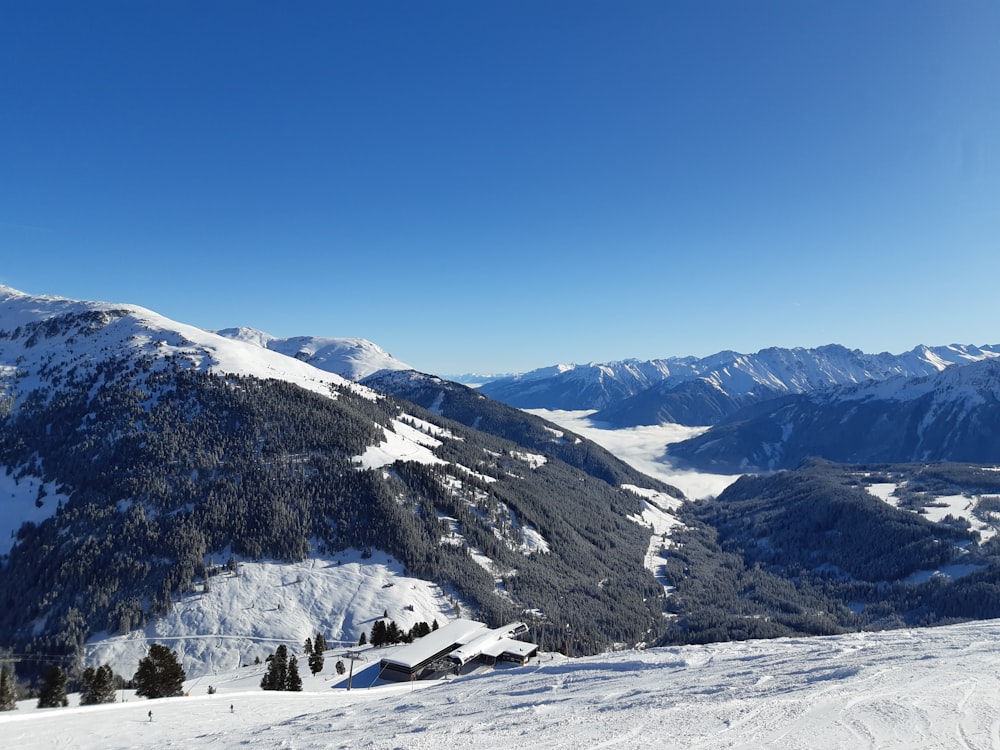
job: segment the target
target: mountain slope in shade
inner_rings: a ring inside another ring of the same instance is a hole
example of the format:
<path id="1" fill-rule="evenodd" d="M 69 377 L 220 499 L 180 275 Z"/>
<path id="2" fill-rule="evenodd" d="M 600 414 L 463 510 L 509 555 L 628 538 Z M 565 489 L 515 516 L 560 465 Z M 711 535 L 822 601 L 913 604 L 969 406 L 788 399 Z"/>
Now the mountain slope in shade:
<path id="1" fill-rule="evenodd" d="M 787 394 L 801 393 L 832 386 L 881 380 L 895 376 L 916 377 L 930 375 L 956 364 L 966 364 L 1000 355 L 1000 346 L 979 347 L 962 345 L 931 347 L 922 346 L 903 354 L 868 354 L 835 344 L 812 349 L 768 348 L 751 355 L 725 351 L 703 358 L 683 358 L 547 368 L 511 378 L 498 379 L 479 388 L 484 394 L 522 408 L 573 409 L 598 409 L 595 419 L 617 428 L 672 422 L 694 426 L 715 424 L 745 405 Z"/>
<path id="2" fill-rule="evenodd" d="M 978 463 L 1000 462 L 1000 360 L 989 359 L 958 367 L 949 367 L 934 375 L 910 380 L 903 378 L 823 390 L 778 399 L 743 409 L 698 437 L 668 447 L 668 454 L 695 466 L 744 471 L 766 471 L 796 467 L 805 457 L 819 457 L 842 463 L 898 463 L 918 461 L 952 461 Z"/>
<path id="3" fill-rule="evenodd" d="M 382 370 L 408 370 L 412 368 L 396 359 L 372 342 L 358 338 L 338 338 L 303 336 L 282 339 L 254 329 L 246 328 L 229 328 L 218 331 L 219 335 L 259 346 L 305 362 L 319 369 L 337 374 L 350 380 L 356 381 Z"/>
<path id="4" fill-rule="evenodd" d="M 413 371 L 382 371 L 362 380 L 363 385 L 423 407 L 432 413 L 516 443 L 529 450 L 546 452 L 573 466 L 614 485 L 639 484 L 649 487 L 652 479 L 642 474 L 598 445 L 539 417 L 486 397 L 478 391 L 461 384 Z M 683 493 L 675 487 L 657 483 L 657 489 L 677 498 L 683 498 Z"/>

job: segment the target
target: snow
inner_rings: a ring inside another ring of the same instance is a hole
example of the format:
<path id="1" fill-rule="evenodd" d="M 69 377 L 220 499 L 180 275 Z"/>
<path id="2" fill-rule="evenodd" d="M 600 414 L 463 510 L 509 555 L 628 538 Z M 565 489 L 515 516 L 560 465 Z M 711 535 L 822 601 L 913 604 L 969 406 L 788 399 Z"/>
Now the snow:
<path id="1" fill-rule="evenodd" d="M 458 614 L 461 604 L 432 583 L 404 576 L 402 565 L 376 550 L 368 557 L 357 551 L 312 557 L 300 563 L 240 562 L 238 576 L 226 573 L 208 579 L 208 587 L 177 600 L 168 615 L 140 630 L 119 636 L 97 635 L 86 646 L 88 664 L 107 663 L 129 676 L 151 642 L 163 642 L 178 651 L 189 676 L 188 698 L 144 702 L 125 692 L 128 703 L 38 711 L 27 701 L 15 712 L 0 714 L 3 748 L 66 746 L 85 748 L 282 746 L 301 748 L 355 746 L 374 748 L 646 746 L 721 747 L 1000 747 L 1000 723 L 993 710 L 1000 699 L 1000 621 L 936 629 L 630 651 L 571 661 L 548 654 L 525 669 L 509 667 L 438 683 L 381 685 L 373 671 L 383 650 L 370 651 L 357 664 L 353 691 L 334 672 L 335 659 L 385 612 L 405 631 L 418 621 L 444 623 Z M 89 366 L 105 348 L 138 348 L 158 356 L 180 355 L 206 370 L 284 379 L 328 396 L 330 384 L 350 387 L 372 399 L 378 396 L 331 373 L 335 359 L 353 356 L 354 376 L 386 354 L 360 340 L 288 339 L 295 352 L 271 351 L 269 335 L 244 331 L 230 339 L 172 321 L 140 307 L 27 296 L 0 286 L 0 312 L 10 329 L 63 312 L 126 310 L 127 315 L 90 335 L 68 337 L 55 367 Z M 589 419 L 592 412 L 533 412 L 598 443 L 639 470 L 678 487 L 691 498 L 714 497 L 738 477 L 682 471 L 663 456 L 666 446 L 706 430 L 675 425 L 609 430 Z M 261 667 L 251 665 L 283 643 L 300 656 L 303 641 L 321 631 L 333 648 L 320 676 L 303 675 L 303 694 L 260 692 Z M 444 432 L 404 414 L 385 430 L 386 440 L 355 459 L 360 467 L 382 468 L 400 459 L 441 463 L 431 452 Z M 60 497 L 51 485 L 38 509 L 38 481 L 0 475 L 0 555 L 10 548 L 11 533 L 26 520 L 38 522 L 54 512 Z M 642 499 L 643 510 L 632 519 L 652 530 L 645 565 L 662 580 L 662 549 L 680 501 L 647 488 L 626 486 Z M 24 392 L 36 385 L 40 351 L 8 340 L 0 348 L 0 396 L 15 385 L 13 362 L 19 357 L 26 376 L 15 386 Z M 928 514 L 933 520 L 948 514 L 970 518 L 975 499 L 954 497 Z M 533 527 L 523 525 L 524 553 L 547 551 L 547 543 Z M 871 485 L 874 494 L 890 503 L 895 484 Z M 958 565 L 921 575 L 964 575 L 972 567 Z M 472 548 L 471 556 L 495 576 L 493 563 Z M 537 467 L 544 458 L 521 452 L 516 457 Z M 453 518 L 451 543 L 464 544 Z M 229 556 L 220 552 L 213 562 L 223 564 Z"/>
<path id="2" fill-rule="evenodd" d="M 425 464 L 441 464 L 446 463 L 432 453 L 431 448 L 440 445 L 440 441 L 398 419 L 393 421 L 392 428 L 384 430 L 385 440 L 378 445 L 369 446 L 362 455 L 354 458 L 354 463 L 361 468 L 367 469 L 380 468 L 390 465 L 398 460 L 419 462 Z"/>
<path id="3" fill-rule="evenodd" d="M 281 339 L 251 328 L 230 328 L 216 332 L 220 335 L 274 351 L 284 355 L 305 361 L 318 368 L 355 381 L 382 370 L 412 370 L 410 366 L 398 361 L 374 343 L 361 338 L 338 338 L 303 336 Z"/>
<path id="4" fill-rule="evenodd" d="M 54 514 L 60 502 L 67 501 L 67 497 L 57 492 L 53 483 L 44 483 L 36 477 L 28 476 L 18 479 L 4 467 L 0 465 L 0 557 L 9 554 L 13 546 L 17 531 L 25 522 L 40 523 Z M 40 506 L 36 503 L 41 488 L 44 492 Z"/>
<path id="5" fill-rule="evenodd" d="M 209 590 L 186 596 L 174 604 L 170 613 L 140 630 L 117 636 L 98 635 L 85 645 L 87 664 L 112 664 L 120 674 L 131 675 L 151 642 L 163 642 L 183 655 L 182 663 L 189 676 L 205 676 L 232 670 L 267 656 L 282 642 L 294 653 L 300 653 L 305 639 L 321 632 L 329 643 L 356 644 L 362 632 L 370 634 L 372 624 L 386 612 L 405 632 L 418 622 L 443 622 L 456 614 L 450 602 L 438 585 L 404 575 L 402 564 L 375 550 L 367 559 L 354 549 L 332 556 L 317 556 L 298 563 L 240 562 L 237 576 L 227 572 L 209 578 Z M 215 556 L 215 564 L 225 564 L 227 557 Z"/>
<path id="6" fill-rule="evenodd" d="M 943 521 L 947 516 L 968 521 L 972 529 L 979 532 L 982 540 L 989 539 L 997 534 L 996 526 L 986 523 L 975 515 L 974 511 L 979 500 L 978 496 L 960 495 L 938 496 L 933 499 L 932 503 L 921 508 L 920 512 L 929 520 L 936 522 Z"/>
<path id="7" fill-rule="evenodd" d="M 594 411 L 576 411 L 529 409 L 527 411 L 597 443 L 639 471 L 679 488 L 690 500 L 717 496 L 741 475 L 721 475 L 701 473 L 676 467 L 664 453 L 668 445 L 698 436 L 710 428 L 669 424 L 621 429 L 609 429 L 590 418 Z"/>
<path id="8" fill-rule="evenodd" d="M 942 577 L 948 579 L 954 579 L 963 577 L 980 570 L 984 569 L 985 565 L 965 564 L 953 564 L 955 565 L 944 566 L 934 570 L 920 571 L 915 572 L 903 579 L 903 583 L 916 584 L 924 583 L 935 577 Z"/>
<path id="9" fill-rule="evenodd" d="M 356 392 L 374 397 L 371 391 L 354 385 L 339 375 L 319 369 L 292 357 L 265 349 L 253 343 L 231 339 L 190 325 L 171 320 L 150 310 L 135 305 L 77 301 L 56 297 L 26 295 L 8 287 L 0 287 L 0 316 L 6 331 L 66 314 L 107 313 L 111 321 L 89 335 L 59 334 L 63 345 L 35 347 L 16 340 L 8 340 L 0 344 L 0 357 L 7 366 L 16 361 L 26 375 L 17 385 L 22 394 L 49 383 L 40 380 L 39 372 L 90 366 L 107 358 L 109 351 L 143 351 L 161 359 L 175 355 L 190 361 L 200 368 L 221 374 L 227 373 L 284 380 L 329 397 L 331 385 L 351 386 Z M 43 363 L 40 358 L 50 357 L 58 352 L 60 359 Z"/>
<path id="10" fill-rule="evenodd" d="M 875 483 L 866 487 L 869 493 L 886 503 L 898 508 L 899 499 L 895 497 L 894 494 L 899 485 L 896 483 Z"/>
<path id="11" fill-rule="evenodd" d="M 969 496 L 960 494 L 954 495 L 933 497 L 930 503 L 920 508 L 919 512 L 928 520 L 941 523 L 949 515 L 956 519 L 965 519 L 969 524 L 971 529 L 978 532 L 982 541 L 988 540 L 998 533 L 997 523 L 993 513 L 988 514 L 995 523 L 989 523 L 974 513 L 981 498 L 992 496 Z M 899 507 L 899 500 L 894 494 L 899 486 L 897 483 L 875 483 L 866 487 L 869 493 L 894 507 Z"/>
<path id="12" fill-rule="evenodd" d="M 509 514 L 511 523 L 520 534 L 522 539 L 522 543 L 519 551 L 523 554 L 528 555 L 535 553 L 550 553 L 550 546 L 548 542 L 538 530 L 529 524 L 522 523 L 517 517 L 515 513 L 504 505 Z"/>
<path id="13" fill-rule="evenodd" d="M 970 517 L 975 501 L 965 495 L 953 495 L 949 496 L 936 496 L 932 503 L 921 508 L 921 514 L 933 522 L 939 522 L 949 515 L 956 517 Z"/>
<path id="14" fill-rule="evenodd" d="M 990 621 L 936 628 L 630 651 L 570 660 L 546 654 L 526 667 L 506 667 L 440 682 L 371 686 L 381 650 L 372 650 L 356 663 L 352 690 L 333 672 L 336 650 L 327 653 L 325 670 L 315 678 L 303 670 L 303 693 L 264 692 L 256 688 L 261 673 L 252 669 L 187 682 L 190 697 L 145 701 L 126 693 L 127 702 L 101 706 L 37 710 L 31 700 L 0 716 L 0 735 L 7 750 L 65 747 L 99 750 L 124 748 L 283 747 L 304 750 L 339 747 L 435 749 L 446 747 L 483 749 L 614 747 L 743 748 L 994 748 L 1000 745 L 1000 621 Z M 209 683 L 218 691 L 208 696 Z"/>
<path id="15" fill-rule="evenodd" d="M 512 457 L 525 463 L 532 469 L 537 469 L 546 463 L 547 459 L 544 455 L 521 451 L 512 451 L 511 454 Z"/>
<path id="16" fill-rule="evenodd" d="M 672 592 L 672 586 L 664 575 L 664 555 L 670 530 L 681 524 L 672 513 L 681 505 L 682 501 L 654 490 L 625 484 L 623 488 L 636 494 L 643 499 L 644 509 L 640 515 L 629 519 L 651 528 L 652 534 L 644 559 L 644 567 L 652 572 L 668 594 Z"/>

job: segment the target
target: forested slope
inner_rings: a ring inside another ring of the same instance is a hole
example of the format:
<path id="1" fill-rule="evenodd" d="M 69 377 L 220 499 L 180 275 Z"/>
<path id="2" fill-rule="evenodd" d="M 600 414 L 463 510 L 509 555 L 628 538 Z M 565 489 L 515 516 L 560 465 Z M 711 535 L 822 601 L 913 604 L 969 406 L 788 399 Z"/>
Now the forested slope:
<path id="1" fill-rule="evenodd" d="M 847 466 L 812 461 L 797 470 L 740 479 L 716 499 L 688 504 L 679 513 L 686 527 L 673 533 L 666 557 L 666 575 L 677 589 L 667 606 L 678 615 L 667 640 L 704 642 L 734 638 L 833 633 L 845 630 L 940 624 L 957 620 L 1000 617 L 1000 547 L 995 536 L 972 530 L 967 519 L 945 516 L 941 522 L 931 522 L 920 510 L 932 507 L 943 497 L 967 494 L 976 514 L 990 518 L 996 509 L 994 498 L 977 494 L 997 490 L 996 474 L 968 464 Z M 873 495 L 866 487 L 882 483 L 898 486 L 891 504 Z"/>

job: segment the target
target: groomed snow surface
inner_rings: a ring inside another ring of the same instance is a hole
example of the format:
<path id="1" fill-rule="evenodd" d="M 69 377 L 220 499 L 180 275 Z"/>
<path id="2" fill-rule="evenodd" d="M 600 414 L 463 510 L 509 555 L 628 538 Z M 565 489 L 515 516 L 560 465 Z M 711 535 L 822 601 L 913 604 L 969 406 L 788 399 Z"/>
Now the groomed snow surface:
<path id="1" fill-rule="evenodd" d="M 937 628 L 631 651 L 571 660 L 546 655 L 526 667 L 508 667 L 441 682 L 369 686 L 380 652 L 370 652 L 370 662 L 359 662 L 351 692 L 335 674 L 333 652 L 328 652 L 324 672 L 314 678 L 305 673 L 303 693 L 274 693 L 257 690 L 259 667 L 211 678 L 217 693 L 207 695 L 208 678 L 187 683 L 190 697 L 148 701 L 131 697 L 115 705 L 38 710 L 30 702 L 0 717 L 3 748 L 71 747 L 110 750 L 117 748 L 344 748 L 631 748 L 1000 748 L 1000 620 Z"/>

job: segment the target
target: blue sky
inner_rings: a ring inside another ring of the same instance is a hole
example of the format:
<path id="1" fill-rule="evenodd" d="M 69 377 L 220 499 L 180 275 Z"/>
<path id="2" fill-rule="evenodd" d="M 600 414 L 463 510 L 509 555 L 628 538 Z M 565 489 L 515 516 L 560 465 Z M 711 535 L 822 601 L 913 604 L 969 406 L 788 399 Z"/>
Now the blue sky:
<path id="1" fill-rule="evenodd" d="M 31 293 L 135 303 L 204 329 L 246 325 L 278 335 L 366 337 L 420 370 L 439 373 L 522 371 L 545 365 L 839 343 L 869 351 L 903 351 L 921 343 L 1000 344 L 1000 4 L 991 1 L 683 2 L 572 1 L 222 2 L 61 2 L 5 3 L 0 24 L 0 282 Z"/>

